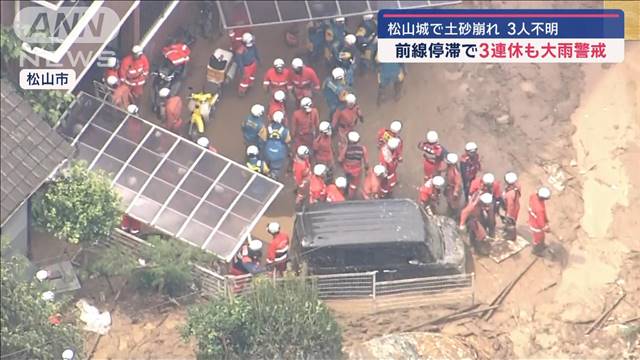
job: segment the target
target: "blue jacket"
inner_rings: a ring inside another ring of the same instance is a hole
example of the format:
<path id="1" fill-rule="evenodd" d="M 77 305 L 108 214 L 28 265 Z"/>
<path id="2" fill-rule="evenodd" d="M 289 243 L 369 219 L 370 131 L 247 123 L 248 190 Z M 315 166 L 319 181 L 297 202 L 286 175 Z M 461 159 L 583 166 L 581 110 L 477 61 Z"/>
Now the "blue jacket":
<path id="1" fill-rule="evenodd" d="M 266 160 L 271 163 L 283 161 L 286 157 L 288 152 L 288 147 L 284 140 L 288 137 L 288 129 L 281 124 L 273 123 L 268 128 L 268 133 L 264 148 L 264 155 Z"/>
<path id="2" fill-rule="evenodd" d="M 264 125 L 264 121 L 263 117 L 256 117 L 250 114 L 245 120 L 241 126 L 242 131 L 244 139 L 247 144 L 258 145 L 259 141 L 259 133 Z"/>
<path id="3" fill-rule="evenodd" d="M 323 86 L 323 94 L 327 103 L 330 108 L 334 110 L 340 106 L 341 104 L 339 97 L 340 93 L 346 88 L 346 85 L 338 82 L 335 82 L 331 76 L 330 76 L 325 79 Z"/>
<path id="4" fill-rule="evenodd" d="M 398 77 L 403 70 L 404 72 L 404 64 L 398 63 L 379 63 L 379 78 L 380 86 L 383 87 L 392 83 L 398 82 Z"/>
<path id="5" fill-rule="evenodd" d="M 255 44 L 250 47 L 243 46 L 239 52 L 235 56 L 237 62 L 240 70 L 242 70 L 245 66 L 250 65 L 256 61 L 260 62 L 257 48 Z"/>

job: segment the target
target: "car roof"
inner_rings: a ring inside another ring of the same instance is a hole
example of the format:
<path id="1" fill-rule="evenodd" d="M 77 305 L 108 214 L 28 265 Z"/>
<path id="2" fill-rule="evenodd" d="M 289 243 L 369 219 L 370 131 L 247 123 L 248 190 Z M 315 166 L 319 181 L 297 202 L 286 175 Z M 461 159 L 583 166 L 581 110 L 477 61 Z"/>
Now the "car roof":
<path id="1" fill-rule="evenodd" d="M 425 242 L 424 220 L 418 206 L 414 201 L 407 199 L 390 199 L 388 200 L 373 200 L 349 201 L 334 203 L 318 203 L 311 205 L 298 214 L 298 221 L 302 221 L 302 228 L 305 238 L 300 240 L 303 247 L 308 248 L 331 246 L 341 246 L 403 242 Z"/>

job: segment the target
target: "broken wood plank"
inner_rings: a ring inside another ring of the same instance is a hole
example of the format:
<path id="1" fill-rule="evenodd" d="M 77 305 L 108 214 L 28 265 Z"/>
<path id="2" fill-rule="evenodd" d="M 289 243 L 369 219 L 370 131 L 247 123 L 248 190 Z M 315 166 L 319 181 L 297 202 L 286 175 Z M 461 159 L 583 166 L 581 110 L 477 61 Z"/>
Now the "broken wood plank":
<path id="1" fill-rule="evenodd" d="M 474 309 L 478 307 L 481 304 L 476 304 L 469 306 L 451 313 L 447 314 L 436 319 L 421 323 L 410 328 L 405 331 L 413 331 L 419 328 L 429 325 L 438 321 L 440 321 L 454 315 L 460 314 Z"/>
<path id="2" fill-rule="evenodd" d="M 534 259 L 509 283 L 498 295 L 490 305 L 500 305 L 504 300 L 516 284 L 532 266 L 536 263 L 539 258 L 534 256 Z M 493 315 L 495 311 L 495 308 L 489 310 L 484 314 L 482 316 L 485 321 L 488 321 Z"/>
<path id="3" fill-rule="evenodd" d="M 558 282 L 556 281 L 554 281 L 537 292 L 538 294 L 543 292 L 557 285 Z"/>
<path id="4" fill-rule="evenodd" d="M 604 311 L 598 319 L 596 319 L 585 333 L 585 335 L 589 335 L 594 330 L 602 325 L 602 323 L 608 319 L 611 313 L 619 304 L 626 296 L 626 292 L 623 292 L 621 296 L 606 310 Z"/>
<path id="5" fill-rule="evenodd" d="M 437 322 L 437 324 L 458 320 L 480 313 L 484 313 L 484 312 L 493 310 L 499 307 L 500 303 L 495 305 L 489 306 L 479 309 L 468 311 L 454 315 L 452 315 L 448 317 Z"/>

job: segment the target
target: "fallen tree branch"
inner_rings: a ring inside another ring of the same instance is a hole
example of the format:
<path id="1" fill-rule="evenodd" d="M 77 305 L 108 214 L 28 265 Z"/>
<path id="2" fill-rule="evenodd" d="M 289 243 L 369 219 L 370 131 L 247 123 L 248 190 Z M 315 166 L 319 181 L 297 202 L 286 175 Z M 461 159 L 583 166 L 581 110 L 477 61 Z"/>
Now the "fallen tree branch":
<path id="1" fill-rule="evenodd" d="M 454 315 L 460 314 L 474 309 L 478 307 L 481 304 L 476 304 L 469 306 L 451 313 L 447 314 L 436 319 L 421 323 L 410 328 L 405 331 L 412 331 L 417 330 L 417 329 L 431 324 L 442 320 Z"/>
<path id="2" fill-rule="evenodd" d="M 601 327 L 602 323 L 607 320 L 612 312 L 626 296 L 626 292 L 623 291 L 622 295 L 606 310 L 604 311 L 598 319 L 596 319 L 585 333 L 585 335 L 589 335 L 594 330 Z"/>
<path id="3" fill-rule="evenodd" d="M 538 293 L 538 294 L 543 292 L 557 285 L 557 283 L 559 282 L 555 281 L 550 284 L 544 287 L 536 293 Z"/>
<path id="4" fill-rule="evenodd" d="M 506 287 L 497 295 L 491 303 L 490 306 L 497 305 L 501 305 L 504 300 L 516 284 L 524 275 L 536 262 L 539 259 L 536 256 Z M 487 322 L 493 315 L 497 306 L 496 308 L 492 308 L 482 315 L 483 319 Z"/>

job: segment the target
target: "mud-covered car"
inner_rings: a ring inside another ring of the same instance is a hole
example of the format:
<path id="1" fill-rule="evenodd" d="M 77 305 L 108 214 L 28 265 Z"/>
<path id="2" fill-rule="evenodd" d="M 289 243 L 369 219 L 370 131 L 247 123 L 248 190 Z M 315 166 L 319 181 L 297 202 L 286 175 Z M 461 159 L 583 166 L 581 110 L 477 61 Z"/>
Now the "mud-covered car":
<path id="1" fill-rule="evenodd" d="M 292 243 L 292 259 L 295 270 L 303 269 L 310 274 L 334 274 L 355 272 L 378 271 L 378 279 L 397 279 L 465 273 L 465 247 L 454 220 L 447 217 L 427 215 L 414 201 L 407 199 L 380 200 L 351 201 L 335 203 L 319 203 L 308 206 L 296 214 Z"/>

